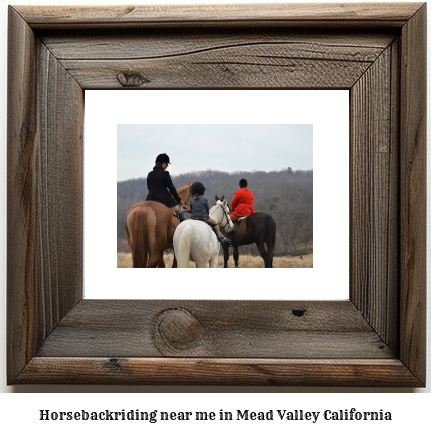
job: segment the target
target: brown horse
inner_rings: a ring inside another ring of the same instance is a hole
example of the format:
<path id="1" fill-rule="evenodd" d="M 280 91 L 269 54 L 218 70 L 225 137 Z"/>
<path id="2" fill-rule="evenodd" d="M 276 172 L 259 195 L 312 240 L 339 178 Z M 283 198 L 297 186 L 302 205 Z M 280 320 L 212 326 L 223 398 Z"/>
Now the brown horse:
<path id="1" fill-rule="evenodd" d="M 275 247 L 276 237 L 276 224 L 272 216 L 262 212 L 257 213 L 253 213 L 237 223 L 235 231 L 232 232 L 232 238 L 233 256 L 235 264 L 235 268 L 238 268 L 238 262 L 239 256 L 238 247 L 244 245 L 255 243 L 265 263 L 265 268 L 272 268 L 273 259 L 273 255 Z M 222 246 L 224 254 L 224 268 L 227 268 L 227 264 L 229 257 L 229 243 L 222 243 Z M 265 249 L 265 242 L 267 247 L 268 250 Z"/>
<path id="2" fill-rule="evenodd" d="M 132 252 L 133 268 L 153 268 L 157 267 L 161 268 L 165 267 L 163 256 L 164 251 L 173 247 L 173 236 L 176 228 L 179 224 L 178 218 L 174 215 L 172 210 L 163 204 L 153 201 L 143 201 L 130 208 L 125 218 L 125 227 L 128 244 Z M 190 182 L 182 188 L 176 189 L 184 204 L 187 205 L 191 196 L 190 187 L 192 183 Z M 174 259 L 174 267 L 176 263 Z"/>

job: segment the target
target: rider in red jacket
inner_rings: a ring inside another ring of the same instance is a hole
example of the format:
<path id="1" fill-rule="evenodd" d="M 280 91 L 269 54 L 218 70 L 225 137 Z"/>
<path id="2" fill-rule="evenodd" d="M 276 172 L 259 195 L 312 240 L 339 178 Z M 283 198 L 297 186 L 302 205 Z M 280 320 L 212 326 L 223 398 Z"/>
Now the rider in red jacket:
<path id="1" fill-rule="evenodd" d="M 248 184 L 246 179 L 241 179 L 239 183 L 241 189 L 235 192 L 234 196 L 231 202 L 231 210 L 230 217 L 233 222 L 237 221 L 240 217 L 244 217 L 249 215 L 255 212 L 253 204 L 253 195 L 251 191 L 247 187 Z"/>
<path id="2" fill-rule="evenodd" d="M 232 231 L 235 231 L 237 222 L 240 217 L 250 216 L 249 215 L 255 212 L 253 204 L 253 194 L 247 187 L 248 184 L 246 179 L 240 179 L 239 185 L 241 189 L 235 192 L 233 198 L 231 202 L 231 207 L 230 218 L 234 223 L 234 227 Z M 230 242 L 231 238 L 231 231 L 227 234 L 227 238 Z"/>

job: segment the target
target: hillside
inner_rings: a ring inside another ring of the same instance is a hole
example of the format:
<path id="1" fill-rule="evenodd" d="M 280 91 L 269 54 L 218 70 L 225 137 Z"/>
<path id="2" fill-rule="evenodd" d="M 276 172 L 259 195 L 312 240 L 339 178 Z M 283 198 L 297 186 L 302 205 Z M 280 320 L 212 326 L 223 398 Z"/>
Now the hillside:
<path id="1" fill-rule="evenodd" d="M 264 212 L 272 215 L 277 225 L 277 242 L 275 256 L 300 255 L 312 252 L 313 238 L 313 171 L 294 171 L 289 168 L 287 170 L 267 172 L 259 171 L 230 173 L 211 170 L 187 173 L 172 177 L 174 185 L 178 188 L 183 186 L 190 181 L 201 181 L 206 187 L 205 195 L 208 199 L 210 207 L 215 204 L 215 195 L 224 196 L 230 202 L 235 191 L 239 189 L 238 183 L 241 178 L 246 178 L 250 189 L 254 195 L 254 205 L 256 212 Z M 117 236 L 118 240 L 125 239 L 124 220 L 126 214 L 130 207 L 139 202 L 144 200 L 148 192 L 145 177 L 117 183 Z M 256 245 L 241 246 L 241 253 L 258 254 Z"/>

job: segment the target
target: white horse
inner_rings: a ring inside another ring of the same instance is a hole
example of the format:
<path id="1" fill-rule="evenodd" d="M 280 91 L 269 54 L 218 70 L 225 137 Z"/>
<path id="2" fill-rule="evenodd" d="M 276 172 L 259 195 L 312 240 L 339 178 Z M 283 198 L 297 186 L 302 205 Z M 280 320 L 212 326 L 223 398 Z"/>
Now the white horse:
<path id="1" fill-rule="evenodd" d="M 189 219 L 179 224 L 175 231 L 173 239 L 174 251 L 177 262 L 177 268 L 188 268 L 190 261 L 194 261 L 197 268 L 217 268 L 217 264 L 220 244 L 212 228 L 206 223 L 201 221 Z M 210 209 L 209 216 L 218 223 L 220 228 L 225 228 L 227 232 L 233 229 L 233 224 L 229 216 L 229 208 L 225 199 L 224 201 L 218 200 L 215 206 Z"/>

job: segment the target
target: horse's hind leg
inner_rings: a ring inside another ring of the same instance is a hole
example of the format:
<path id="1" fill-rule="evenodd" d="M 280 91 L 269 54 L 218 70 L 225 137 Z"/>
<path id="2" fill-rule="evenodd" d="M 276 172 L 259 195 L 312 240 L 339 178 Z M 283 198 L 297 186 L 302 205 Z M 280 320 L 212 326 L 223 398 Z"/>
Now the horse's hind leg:
<path id="1" fill-rule="evenodd" d="M 257 243 L 257 246 L 262 258 L 263 259 L 265 264 L 265 268 L 271 268 L 272 266 L 272 262 L 270 263 L 268 258 L 268 254 L 265 248 L 265 246 L 264 242 L 261 242 Z"/>
<path id="2" fill-rule="evenodd" d="M 210 259 L 209 264 L 209 268 L 217 268 L 218 262 L 218 256 L 217 254 L 214 258 Z"/>
<path id="3" fill-rule="evenodd" d="M 196 260 L 196 268 L 209 268 L 210 266 L 209 267 L 209 262 L 200 261 Z"/>
<path id="4" fill-rule="evenodd" d="M 267 249 L 267 254 L 269 266 L 269 268 L 273 268 L 273 254 L 274 250 L 272 250 L 272 255 L 271 252 L 271 248 L 267 241 L 266 243 Z"/>
<path id="5" fill-rule="evenodd" d="M 158 267 L 160 268 L 164 268 L 165 266 L 163 258 L 163 251 L 162 253 L 156 252 L 153 251 L 150 255 L 150 256 L 147 268 L 154 268 Z"/>
<path id="6" fill-rule="evenodd" d="M 229 252 L 229 247 L 226 245 L 221 246 L 223 247 L 224 264 L 223 268 L 228 268 Z"/>
<path id="7" fill-rule="evenodd" d="M 162 254 L 158 263 L 157 267 L 160 268 L 165 268 L 165 265 L 163 253 Z"/>
<path id="8" fill-rule="evenodd" d="M 234 246 L 233 249 L 233 257 L 235 264 L 235 268 L 239 268 L 239 255 L 238 246 Z"/>

